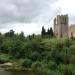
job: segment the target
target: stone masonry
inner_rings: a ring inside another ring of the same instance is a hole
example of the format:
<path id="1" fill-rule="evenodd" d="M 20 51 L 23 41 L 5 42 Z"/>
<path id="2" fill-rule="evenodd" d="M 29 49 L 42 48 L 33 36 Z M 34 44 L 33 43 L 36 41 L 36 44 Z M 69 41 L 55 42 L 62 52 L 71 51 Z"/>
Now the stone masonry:
<path id="1" fill-rule="evenodd" d="M 73 25 L 69 26 L 69 19 L 68 15 L 57 15 L 54 19 L 54 34 L 55 36 L 60 38 L 63 37 L 75 37 L 75 25 L 71 26 Z"/>

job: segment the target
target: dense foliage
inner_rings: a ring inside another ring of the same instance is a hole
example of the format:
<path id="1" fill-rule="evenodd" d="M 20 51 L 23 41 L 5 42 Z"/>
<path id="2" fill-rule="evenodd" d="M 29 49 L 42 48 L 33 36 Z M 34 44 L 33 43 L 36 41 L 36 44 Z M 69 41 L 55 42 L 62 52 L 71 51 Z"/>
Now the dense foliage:
<path id="1" fill-rule="evenodd" d="M 3 62 L 13 62 L 17 61 L 15 62 L 19 61 L 18 64 L 20 63 L 21 67 L 26 68 L 30 69 L 28 68 L 30 68 L 35 72 L 40 75 L 75 75 L 75 41 L 69 38 L 63 38 L 59 39 L 55 38 L 44 38 L 39 35 L 30 35 L 26 37 L 25 37 L 23 32 L 22 32 L 19 34 L 15 34 L 13 30 L 12 30 L 9 32 L 4 34 L 0 34 L 0 60 L 1 64 Z"/>

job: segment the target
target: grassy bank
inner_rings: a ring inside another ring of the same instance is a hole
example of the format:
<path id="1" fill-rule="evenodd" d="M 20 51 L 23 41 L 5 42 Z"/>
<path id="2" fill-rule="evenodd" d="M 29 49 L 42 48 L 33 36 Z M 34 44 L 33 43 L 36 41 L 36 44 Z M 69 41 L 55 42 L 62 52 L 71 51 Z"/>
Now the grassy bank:
<path id="1" fill-rule="evenodd" d="M 75 75 L 75 44 L 74 40 L 73 40 L 69 38 L 63 38 L 57 39 L 59 38 L 46 37 L 42 37 L 39 35 L 35 36 L 31 36 L 25 37 L 21 35 L 17 35 L 17 34 L 11 37 L 10 35 L 9 37 L 4 35 L 0 35 L 0 64 L 3 64 L 8 62 L 13 64 L 11 68 L 11 69 L 20 70 L 31 70 L 40 75 Z"/>

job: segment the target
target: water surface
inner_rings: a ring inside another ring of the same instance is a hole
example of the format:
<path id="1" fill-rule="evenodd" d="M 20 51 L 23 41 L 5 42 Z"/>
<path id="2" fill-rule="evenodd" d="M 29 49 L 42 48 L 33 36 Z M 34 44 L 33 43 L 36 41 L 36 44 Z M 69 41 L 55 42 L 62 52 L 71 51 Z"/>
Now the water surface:
<path id="1" fill-rule="evenodd" d="M 10 71 L 0 70 L 0 75 L 35 75 L 33 72 L 29 71 Z"/>

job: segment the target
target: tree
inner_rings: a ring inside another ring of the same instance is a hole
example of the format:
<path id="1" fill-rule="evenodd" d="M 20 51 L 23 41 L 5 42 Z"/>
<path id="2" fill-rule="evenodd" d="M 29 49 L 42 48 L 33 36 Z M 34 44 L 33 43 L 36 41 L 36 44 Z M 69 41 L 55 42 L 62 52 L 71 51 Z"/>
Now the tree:
<path id="1" fill-rule="evenodd" d="M 54 35 L 53 30 L 54 29 L 50 28 L 50 36 L 53 36 Z"/>
<path id="2" fill-rule="evenodd" d="M 40 53 L 36 51 L 37 52 L 33 52 L 31 56 L 31 59 L 34 61 L 38 61 L 42 58 L 41 57 Z"/>
<path id="3" fill-rule="evenodd" d="M 46 31 L 45 30 L 44 26 L 43 25 L 41 35 L 44 36 L 45 36 Z"/>
<path id="4" fill-rule="evenodd" d="M 51 27 L 49 30 L 49 27 L 46 33 L 45 31 L 45 35 L 49 37 L 53 37 L 53 31 Z"/>
<path id="5" fill-rule="evenodd" d="M 48 27 L 47 34 L 48 35 L 50 35 L 50 29 Z"/>
<path id="6" fill-rule="evenodd" d="M 19 35 L 20 39 L 24 39 L 24 32 L 22 30 L 21 33 Z"/>
<path id="7" fill-rule="evenodd" d="M 35 36 L 35 34 L 32 34 L 33 39 Z"/>
<path id="8" fill-rule="evenodd" d="M 31 68 L 32 61 L 29 59 L 24 59 L 24 61 L 22 65 L 24 68 Z"/>
<path id="9" fill-rule="evenodd" d="M 8 37 L 13 37 L 14 35 L 14 30 L 10 30 L 9 32 L 5 33 L 5 36 Z"/>
<path id="10" fill-rule="evenodd" d="M 72 40 L 68 38 L 67 39 L 66 38 L 64 42 L 65 46 L 69 48 L 72 44 Z"/>
<path id="11" fill-rule="evenodd" d="M 47 67 L 52 70 L 53 70 L 57 69 L 57 65 L 56 62 L 50 61 L 49 63 L 48 61 Z"/>

